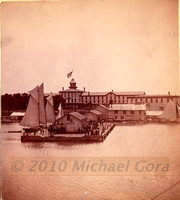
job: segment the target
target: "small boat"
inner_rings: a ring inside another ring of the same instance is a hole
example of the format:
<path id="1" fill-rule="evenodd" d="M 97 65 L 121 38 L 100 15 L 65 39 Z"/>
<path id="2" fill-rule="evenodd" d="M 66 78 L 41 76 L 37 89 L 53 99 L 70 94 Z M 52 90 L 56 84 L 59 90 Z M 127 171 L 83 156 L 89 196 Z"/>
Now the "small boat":
<path id="1" fill-rule="evenodd" d="M 8 133 L 21 133 L 23 131 L 19 130 L 21 131 L 8 131 Z"/>

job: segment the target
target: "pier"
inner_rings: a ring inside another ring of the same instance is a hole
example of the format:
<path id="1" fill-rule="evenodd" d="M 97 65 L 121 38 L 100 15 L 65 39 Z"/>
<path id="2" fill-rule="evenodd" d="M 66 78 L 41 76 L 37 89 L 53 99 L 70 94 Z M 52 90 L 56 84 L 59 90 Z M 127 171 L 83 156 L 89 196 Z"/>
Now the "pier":
<path id="1" fill-rule="evenodd" d="M 113 124 L 112 122 L 105 131 L 101 134 L 97 135 L 93 135 L 77 134 L 60 134 L 48 136 L 32 136 L 34 135 L 26 136 L 21 136 L 21 142 L 88 142 L 103 142 L 109 134 L 113 129 L 115 126 L 114 122 Z"/>

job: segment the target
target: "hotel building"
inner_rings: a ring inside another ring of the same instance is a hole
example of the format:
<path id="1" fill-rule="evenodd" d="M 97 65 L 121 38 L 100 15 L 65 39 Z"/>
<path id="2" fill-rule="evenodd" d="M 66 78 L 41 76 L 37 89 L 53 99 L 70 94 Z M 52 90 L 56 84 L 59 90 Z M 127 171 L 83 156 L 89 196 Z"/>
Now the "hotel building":
<path id="1" fill-rule="evenodd" d="M 79 109 L 96 108 L 97 105 L 101 104 L 107 106 L 114 104 L 134 104 L 136 105 L 145 104 L 147 110 L 157 110 L 162 111 L 166 105 L 170 100 L 174 102 L 176 106 L 177 105 L 180 105 L 180 96 L 174 95 L 170 95 L 170 91 L 167 95 L 146 95 L 145 91 L 135 92 L 114 92 L 113 90 L 109 92 L 88 92 L 84 90 L 79 90 L 74 79 L 72 79 L 70 83 L 69 89 L 64 89 L 64 87 L 63 86 L 62 90 L 58 92 L 65 101 L 64 109 Z"/>
<path id="2" fill-rule="evenodd" d="M 74 79 L 72 79 L 70 83 L 69 89 L 65 89 L 65 91 L 63 86 L 62 90 L 58 92 L 64 100 L 65 98 L 65 108 L 68 109 L 78 109 L 91 107 L 95 107 L 100 104 L 102 104 L 106 106 L 108 106 L 111 104 L 127 104 L 128 102 L 128 98 L 131 97 L 136 97 L 143 98 L 143 97 L 145 94 L 145 92 L 112 92 L 114 91 L 106 92 L 88 92 L 84 90 L 86 89 L 82 90 L 77 89 L 76 83 Z"/>

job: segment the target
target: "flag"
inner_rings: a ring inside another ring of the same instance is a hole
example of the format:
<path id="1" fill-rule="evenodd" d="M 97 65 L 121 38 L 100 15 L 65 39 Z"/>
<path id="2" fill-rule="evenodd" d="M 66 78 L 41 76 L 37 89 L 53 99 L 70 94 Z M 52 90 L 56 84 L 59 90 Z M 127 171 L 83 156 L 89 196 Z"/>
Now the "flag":
<path id="1" fill-rule="evenodd" d="M 73 70 L 67 74 L 67 77 L 70 78 L 72 76 Z"/>

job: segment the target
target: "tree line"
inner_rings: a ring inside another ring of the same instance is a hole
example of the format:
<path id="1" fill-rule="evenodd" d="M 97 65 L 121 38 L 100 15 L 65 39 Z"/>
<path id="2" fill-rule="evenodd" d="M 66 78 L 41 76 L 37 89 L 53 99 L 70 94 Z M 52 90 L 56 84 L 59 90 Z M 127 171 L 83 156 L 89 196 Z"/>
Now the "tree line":
<path id="1" fill-rule="evenodd" d="M 6 112 L 17 111 L 26 110 L 28 103 L 30 95 L 26 93 L 20 94 L 21 93 L 17 93 L 15 94 L 7 94 L 1 95 L 1 106 L 2 112 Z M 63 106 L 65 102 L 63 98 L 59 95 L 55 95 L 54 97 L 53 95 L 54 108 L 55 110 L 59 110 L 58 109 L 60 102 L 61 102 Z M 44 97 L 44 101 L 46 105 L 46 97 Z"/>

